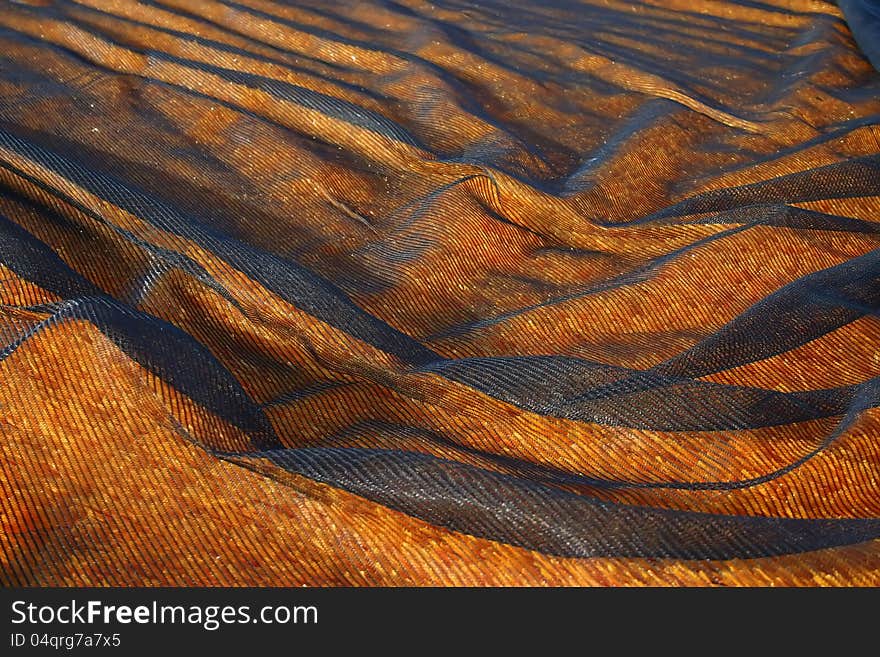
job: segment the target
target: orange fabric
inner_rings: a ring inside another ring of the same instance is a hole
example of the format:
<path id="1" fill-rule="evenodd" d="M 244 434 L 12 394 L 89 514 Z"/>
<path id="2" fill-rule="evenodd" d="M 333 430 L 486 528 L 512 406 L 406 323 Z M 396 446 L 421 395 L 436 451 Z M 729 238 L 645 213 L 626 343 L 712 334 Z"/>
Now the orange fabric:
<path id="1" fill-rule="evenodd" d="M 0 2 L 0 581 L 4 585 L 880 585 L 880 75 L 859 52 L 836 4 L 817 0 L 534 3 L 285 3 L 262 0 L 84 0 L 77 2 Z"/>

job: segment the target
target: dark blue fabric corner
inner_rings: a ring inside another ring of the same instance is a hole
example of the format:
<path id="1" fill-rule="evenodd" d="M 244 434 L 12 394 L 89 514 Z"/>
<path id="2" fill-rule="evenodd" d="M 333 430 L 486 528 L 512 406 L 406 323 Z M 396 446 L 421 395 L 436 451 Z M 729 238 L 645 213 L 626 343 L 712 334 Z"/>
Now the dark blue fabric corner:
<path id="1" fill-rule="evenodd" d="M 839 5 L 858 45 L 875 69 L 880 70 L 880 0 L 839 0 Z"/>

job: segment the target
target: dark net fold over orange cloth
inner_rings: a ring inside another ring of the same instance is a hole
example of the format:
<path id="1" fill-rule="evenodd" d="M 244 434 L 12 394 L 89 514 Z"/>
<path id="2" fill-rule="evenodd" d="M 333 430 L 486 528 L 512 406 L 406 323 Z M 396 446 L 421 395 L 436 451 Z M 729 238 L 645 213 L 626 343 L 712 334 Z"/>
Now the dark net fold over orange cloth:
<path id="1" fill-rule="evenodd" d="M 462 2 L 271 2 L 267 0 L 0 0 L 0 578 L 5 585 L 480 585 L 511 584 L 880 585 L 880 74 L 858 47 L 837 4 L 818 0 Z"/>

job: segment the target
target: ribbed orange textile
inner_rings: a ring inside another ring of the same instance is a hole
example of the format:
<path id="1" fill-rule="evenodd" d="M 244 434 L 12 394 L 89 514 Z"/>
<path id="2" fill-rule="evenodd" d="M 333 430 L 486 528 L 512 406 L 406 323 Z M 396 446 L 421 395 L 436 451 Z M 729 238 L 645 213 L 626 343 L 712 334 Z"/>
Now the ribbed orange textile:
<path id="1" fill-rule="evenodd" d="M 861 54 L 836 4 L 819 0 L 601 0 L 538 2 L 271 2 L 267 0 L 32 0 L 0 5 L 0 584 L 24 585 L 879 585 L 880 562 L 880 75 Z"/>

